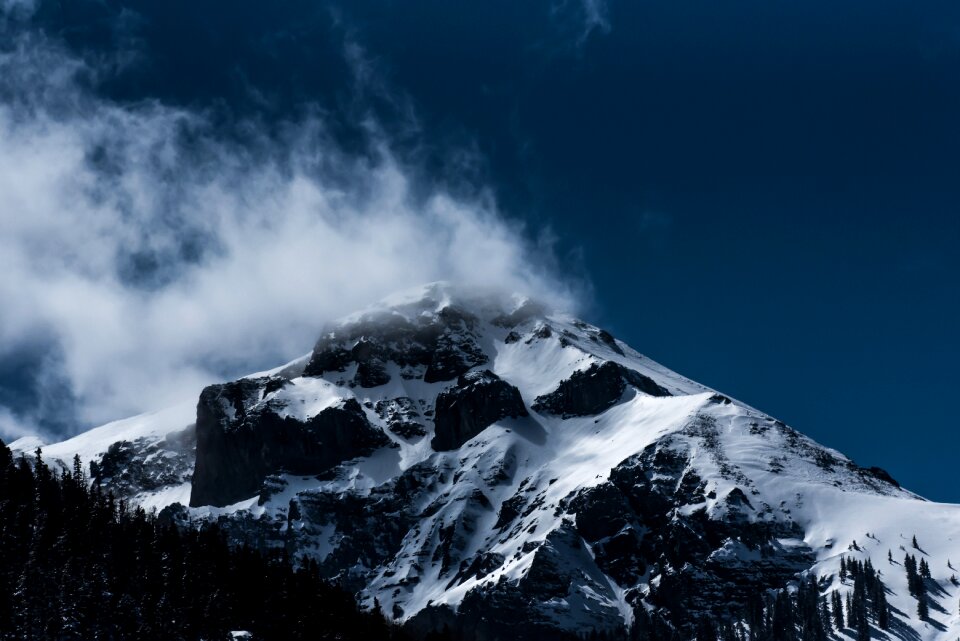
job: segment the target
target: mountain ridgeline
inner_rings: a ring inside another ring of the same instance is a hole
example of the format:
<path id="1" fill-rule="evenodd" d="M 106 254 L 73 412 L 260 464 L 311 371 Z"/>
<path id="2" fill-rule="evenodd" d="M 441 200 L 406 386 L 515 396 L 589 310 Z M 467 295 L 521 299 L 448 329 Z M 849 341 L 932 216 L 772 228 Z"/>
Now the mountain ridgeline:
<path id="1" fill-rule="evenodd" d="M 285 557 L 284 572 L 309 583 L 311 592 L 348 593 L 382 635 L 443 636 L 474 641 L 569 639 L 695 639 L 808 640 L 834 638 L 954 639 L 960 636 L 960 587 L 950 559 L 960 560 L 960 507 L 928 502 L 900 487 L 884 470 L 862 467 L 773 418 L 672 372 L 595 327 L 521 297 L 473 292 L 433 283 L 327 326 L 311 353 L 283 367 L 204 389 L 198 402 L 106 425 L 42 450 L 47 461 L 73 477 L 72 456 L 90 466 L 94 492 L 128 501 L 137 522 L 189 542 L 210 536 L 260 568 Z M 30 452 L 38 443 L 24 439 L 12 449 Z M 253 621 L 238 628 L 260 633 Z"/>

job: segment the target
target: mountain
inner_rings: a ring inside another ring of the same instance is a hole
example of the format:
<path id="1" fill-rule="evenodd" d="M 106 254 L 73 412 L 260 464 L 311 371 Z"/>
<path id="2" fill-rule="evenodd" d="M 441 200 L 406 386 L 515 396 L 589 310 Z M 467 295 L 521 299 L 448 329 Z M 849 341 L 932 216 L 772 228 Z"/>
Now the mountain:
<path id="1" fill-rule="evenodd" d="M 655 364 L 605 331 L 523 297 L 465 290 L 441 283 L 396 296 L 326 327 L 310 354 L 277 369 L 206 388 L 195 403 L 106 425 L 64 442 L 43 446 L 44 459 L 69 467 L 76 452 L 102 486 L 183 526 L 216 521 L 232 540 L 314 559 L 324 575 L 355 593 L 359 602 L 418 633 L 450 627 L 468 639 L 542 639 L 660 624 L 682 638 L 704 637 L 704 620 L 723 626 L 738 620 L 761 625 L 751 611 L 773 612 L 778 593 L 801 601 L 808 584 L 829 603 L 869 600 L 875 612 L 867 622 L 875 638 L 954 639 L 960 636 L 960 586 L 952 563 L 960 563 L 960 506 L 932 503 L 908 491 L 880 468 L 865 468 L 761 412 Z M 11 449 L 31 452 L 39 443 L 21 439 Z M 890 620 L 884 631 L 876 609 L 884 601 Z M 917 614 L 921 601 L 930 614 Z"/>

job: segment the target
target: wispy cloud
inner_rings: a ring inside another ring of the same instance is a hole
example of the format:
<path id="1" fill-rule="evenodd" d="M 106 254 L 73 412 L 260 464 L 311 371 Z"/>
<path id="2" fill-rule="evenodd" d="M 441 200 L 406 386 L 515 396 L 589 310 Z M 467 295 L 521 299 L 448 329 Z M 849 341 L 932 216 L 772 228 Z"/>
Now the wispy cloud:
<path id="1" fill-rule="evenodd" d="M 606 0 L 561 0 L 552 8 L 552 14 L 576 49 L 580 50 L 595 33 L 601 35 L 611 32 L 611 23 L 609 15 L 609 7 Z"/>
<path id="2" fill-rule="evenodd" d="M 581 41 L 585 40 L 592 32 L 597 31 L 604 33 L 610 32 L 611 27 L 609 16 L 608 7 L 605 0 L 581 0 L 584 15 L 582 36 Z"/>
<path id="3" fill-rule="evenodd" d="M 527 241 L 525 231 L 502 216 L 490 192 L 480 187 L 454 195 L 439 187 L 425 189 L 414 177 L 418 173 L 392 151 L 390 140 L 371 125 L 364 153 L 348 153 L 333 142 L 321 117 L 306 118 L 268 134 L 254 122 L 244 123 L 242 142 L 221 136 L 207 115 L 158 103 L 116 104 L 92 91 L 98 70 L 38 34 L 21 33 L 0 59 L 0 359 L 27 344 L 45 345 L 30 376 L 45 402 L 34 408 L 0 406 L 0 436 L 11 438 L 32 430 L 66 401 L 80 425 L 89 425 L 159 407 L 191 396 L 211 380 L 276 363 L 307 350 L 323 322 L 396 290 L 439 278 L 526 291 L 565 305 L 575 297 L 550 266 L 549 250 Z M 368 74 L 372 67 L 358 48 L 354 64 Z"/>

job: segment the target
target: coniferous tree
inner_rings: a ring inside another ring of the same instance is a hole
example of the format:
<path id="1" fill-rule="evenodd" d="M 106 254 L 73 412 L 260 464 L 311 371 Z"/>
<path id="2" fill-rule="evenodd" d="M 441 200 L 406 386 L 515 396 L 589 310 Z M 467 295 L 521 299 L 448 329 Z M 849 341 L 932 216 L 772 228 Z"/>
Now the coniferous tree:
<path id="1" fill-rule="evenodd" d="M 834 590 L 832 593 L 834 625 L 838 632 L 844 628 L 844 622 L 842 600 L 838 591 Z"/>
<path id="2" fill-rule="evenodd" d="M 814 576 L 810 575 L 799 584 L 795 602 L 795 618 L 800 630 L 800 641 L 826 641 L 826 634 L 823 623 L 823 616 L 820 606 L 819 590 Z"/>
<path id="3" fill-rule="evenodd" d="M 869 641 L 869 625 L 867 616 L 866 573 L 859 566 L 858 568 L 854 583 L 854 587 L 851 606 L 853 621 L 851 627 L 856 633 L 857 641 Z"/>
<path id="4" fill-rule="evenodd" d="M 820 598 L 820 603 L 819 607 L 821 618 L 821 625 L 825 636 L 828 637 L 832 633 L 833 627 L 833 617 L 831 611 L 831 603 L 830 598 L 825 592 Z"/>
<path id="5" fill-rule="evenodd" d="M 908 589 L 911 595 L 916 596 L 918 592 L 921 588 L 917 585 L 921 583 L 917 570 L 916 562 L 915 558 L 908 554 L 904 557 L 904 567 L 907 575 L 908 585 Z"/>
<path id="6" fill-rule="evenodd" d="M 876 609 L 877 612 L 876 617 L 878 627 L 883 630 L 889 630 L 889 608 L 885 594 L 885 590 L 881 589 L 879 593 L 878 593 Z"/>
<path id="7" fill-rule="evenodd" d="M 784 590 L 780 590 L 776 595 L 773 606 L 773 614 L 771 623 L 770 634 L 771 638 L 780 641 L 794 641 L 796 638 L 796 631 L 794 619 L 793 605 L 789 594 Z"/>
<path id="8" fill-rule="evenodd" d="M 928 608 L 926 592 L 926 586 L 923 578 L 918 570 L 916 559 L 910 555 L 906 555 L 904 563 L 907 574 L 909 592 L 918 600 L 918 614 L 922 620 L 926 620 L 928 613 Z M 921 567 L 926 566 L 925 560 L 921 560 Z"/>

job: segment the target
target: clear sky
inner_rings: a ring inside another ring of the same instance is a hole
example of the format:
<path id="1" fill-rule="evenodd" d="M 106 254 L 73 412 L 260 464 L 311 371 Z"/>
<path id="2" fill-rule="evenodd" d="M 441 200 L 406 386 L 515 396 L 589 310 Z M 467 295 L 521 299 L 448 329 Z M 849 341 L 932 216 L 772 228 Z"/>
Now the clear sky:
<path id="1" fill-rule="evenodd" d="M 864 464 L 884 467 L 904 485 L 934 500 L 960 501 L 954 477 L 960 442 L 955 406 L 960 382 L 960 5 L 956 2 L 713 0 L 485 2 L 354 0 L 347 2 L 103 2 L 34 3 L 3 0 L 3 33 L 35 36 L 2 48 L 7 58 L 42 37 L 61 57 L 90 67 L 72 80 L 71 100 L 59 100 L 59 90 L 36 92 L 49 119 L 70 112 L 74 130 L 88 114 L 116 110 L 180 109 L 205 118 L 203 132 L 180 132 L 182 148 L 199 147 L 211 134 L 242 157 L 259 149 L 250 139 L 287 140 L 293 123 L 320 117 L 328 143 L 353 159 L 371 155 L 371 140 L 387 141 L 415 191 L 496 202 L 498 222 L 522 236 L 537 266 L 578 292 L 588 318 L 669 367 L 757 407 Z M 10 333 L 0 364 L 0 405 L 23 419 L 27 406 L 57 408 L 30 418 L 47 431 L 76 429 L 62 400 L 93 394 L 78 364 L 58 397 L 48 375 L 34 376 L 35 364 L 72 348 L 64 337 Z M 162 251 L 126 256 L 122 275 L 146 292 L 168 285 Z M 176 245 L 176 261 L 204 262 L 206 230 Z M 0 84 L 0 96 L 9 107 L 44 75 Z M 82 162 L 122 174 L 87 146 Z"/>

